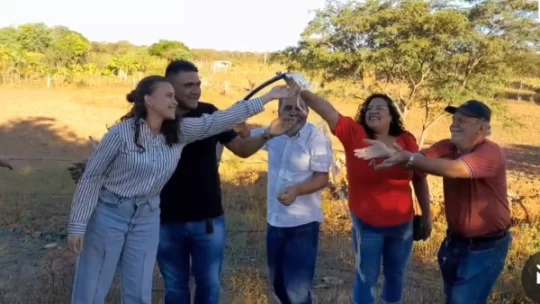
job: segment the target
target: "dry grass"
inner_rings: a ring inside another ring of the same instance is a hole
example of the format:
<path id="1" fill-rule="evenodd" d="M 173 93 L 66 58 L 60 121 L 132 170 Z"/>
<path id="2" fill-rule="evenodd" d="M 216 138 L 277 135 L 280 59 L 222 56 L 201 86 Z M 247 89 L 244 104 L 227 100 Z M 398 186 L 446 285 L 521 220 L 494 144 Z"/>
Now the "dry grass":
<path id="1" fill-rule="evenodd" d="M 128 109 L 123 97 L 130 88 L 81 89 L 7 88 L 0 88 L 0 153 L 18 157 L 16 172 L 0 171 L 0 303 L 68 303 L 69 299 L 74 257 L 65 250 L 66 224 L 74 185 L 70 180 L 66 167 L 73 161 L 86 158 L 90 152 L 87 136 L 99 139 L 106 130 L 106 125 L 112 123 Z M 226 251 L 227 256 L 223 279 L 223 303 L 269 303 L 265 258 L 265 218 L 266 156 L 261 152 L 247 161 L 241 161 L 226 151 L 221 169 L 229 233 Z M 509 102 L 507 116 L 517 118 L 518 125 L 508 118 L 496 118 L 493 137 L 508 149 L 511 167 L 509 179 L 510 196 L 513 202 L 522 202 L 528 209 L 531 222 L 521 224 L 514 229 L 515 238 L 505 269 L 490 303 L 526 303 L 519 280 L 521 268 L 526 258 L 540 249 L 539 229 L 540 139 L 535 131 L 540 117 L 538 106 L 525 102 Z M 317 268 L 315 293 L 318 303 L 348 303 L 354 271 L 350 234 L 350 221 L 341 203 L 326 196 L 324 207 L 327 220 L 324 224 Z M 436 252 L 443 236 L 445 224 L 440 205 L 442 195 L 440 179 L 429 178 L 434 204 L 434 232 L 430 241 L 416 244 L 405 292 L 406 303 L 443 303 L 440 277 L 435 262 Z M 223 108 L 245 95 L 250 81 L 259 83 L 272 76 L 274 71 L 260 67 L 251 67 L 234 74 L 224 74 L 207 77 L 203 100 L 210 101 Z M 353 115 L 359 100 L 333 100 L 342 113 Z M 443 120 L 430 133 L 430 142 L 447 136 L 448 120 Z M 249 120 L 258 124 L 268 123 L 276 114 L 274 104 L 266 112 Z M 418 135 L 420 114 L 413 111 L 407 121 L 407 127 Z M 163 296 L 162 282 L 156 269 L 155 298 L 159 303 Z M 518 204 L 514 204 L 514 217 L 524 220 L 525 214 Z M 111 303 L 118 303 L 118 290 L 116 286 L 110 295 Z M 342 284 L 333 284 L 327 280 L 332 277 L 343 280 Z M 224 82 L 229 81 L 229 91 L 223 94 Z M 310 121 L 319 122 L 319 118 L 313 113 Z M 47 249 L 44 245 L 56 243 L 56 247 Z M 334 138 L 335 149 L 342 148 Z"/>

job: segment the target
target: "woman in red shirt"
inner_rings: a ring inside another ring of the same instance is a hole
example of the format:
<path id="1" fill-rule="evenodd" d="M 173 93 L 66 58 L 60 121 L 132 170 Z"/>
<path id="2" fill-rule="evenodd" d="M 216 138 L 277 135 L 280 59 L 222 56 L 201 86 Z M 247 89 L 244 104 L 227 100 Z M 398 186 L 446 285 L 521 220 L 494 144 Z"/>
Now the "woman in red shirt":
<path id="1" fill-rule="evenodd" d="M 431 231 L 430 200 L 426 175 L 419 172 L 411 172 L 397 166 L 386 170 L 375 170 L 373 166 L 382 162 L 383 158 L 369 161 L 356 157 L 355 150 L 367 147 L 366 139 L 378 139 L 391 148 L 395 142 L 405 149 L 414 152 L 418 151 L 415 137 L 404 129 L 400 116 L 393 102 L 388 96 L 380 94 L 371 95 L 360 108 L 355 119 L 341 115 L 328 101 L 307 90 L 302 90 L 301 98 L 327 122 L 333 134 L 339 138 L 345 149 L 349 196 L 348 200 L 353 222 L 353 242 L 357 267 L 357 271 L 352 298 L 354 304 L 370 304 L 376 302 L 375 293 L 381 261 L 383 265 L 384 282 L 381 298 L 386 303 L 400 303 L 402 299 L 403 282 L 413 246 L 413 225 L 414 209 L 410 182 L 412 181 L 422 212 L 419 231 L 423 240 L 427 239 Z"/>

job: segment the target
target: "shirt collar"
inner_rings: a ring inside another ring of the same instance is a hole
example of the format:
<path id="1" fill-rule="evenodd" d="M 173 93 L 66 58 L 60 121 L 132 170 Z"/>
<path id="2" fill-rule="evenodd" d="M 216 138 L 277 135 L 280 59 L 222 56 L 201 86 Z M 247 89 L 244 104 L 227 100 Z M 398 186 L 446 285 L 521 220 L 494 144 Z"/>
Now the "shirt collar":
<path id="1" fill-rule="evenodd" d="M 286 136 L 290 139 L 294 139 L 293 140 L 300 138 L 300 137 L 305 135 L 308 131 L 308 126 L 307 128 L 308 123 L 306 122 L 298 131 L 294 136 L 290 137 Z"/>

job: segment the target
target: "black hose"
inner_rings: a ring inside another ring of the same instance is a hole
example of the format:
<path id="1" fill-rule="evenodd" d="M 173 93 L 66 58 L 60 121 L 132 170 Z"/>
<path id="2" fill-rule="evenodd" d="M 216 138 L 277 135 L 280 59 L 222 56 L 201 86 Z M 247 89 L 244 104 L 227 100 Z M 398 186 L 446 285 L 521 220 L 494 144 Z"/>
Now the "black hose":
<path id="1" fill-rule="evenodd" d="M 286 74 L 285 73 L 281 73 L 268 80 L 263 83 L 250 92 L 249 94 L 245 96 L 243 100 L 248 100 L 260 91 L 269 85 L 280 80 L 285 78 Z"/>

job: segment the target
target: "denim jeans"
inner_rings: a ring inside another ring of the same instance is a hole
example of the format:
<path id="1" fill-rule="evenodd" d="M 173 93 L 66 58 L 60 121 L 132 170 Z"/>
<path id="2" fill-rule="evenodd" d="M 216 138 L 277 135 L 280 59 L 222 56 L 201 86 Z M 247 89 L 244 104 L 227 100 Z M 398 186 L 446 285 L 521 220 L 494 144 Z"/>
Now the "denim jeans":
<path id="1" fill-rule="evenodd" d="M 165 304 L 191 304 L 191 298 L 189 286 L 190 272 L 190 257 L 191 259 L 191 269 L 196 282 L 195 304 L 218 304 L 220 297 L 220 278 L 224 253 L 224 248 L 226 236 L 226 228 L 224 215 L 210 220 L 214 227 L 210 234 L 207 228 L 207 221 L 180 223 L 167 223 L 161 225 L 159 247 L 157 260 L 165 283 Z"/>
<path id="2" fill-rule="evenodd" d="M 153 274 L 158 245 L 160 213 L 159 205 L 151 206 L 147 200 L 138 201 L 124 198 L 120 198 L 109 192 L 105 191 L 107 194 L 100 197 L 96 208 L 89 221 L 84 239 L 83 250 L 77 259 L 72 292 L 72 304 L 98 304 L 104 302 L 113 281 L 117 266 L 120 266 L 121 282 L 121 303 L 129 304 L 134 303 L 151 303 L 152 292 Z"/>
<path id="3" fill-rule="evenodd" d="M 383 287 L 381 298 L 384 303 L 401 303 L 404 279 L 412 251 L 413 245 L 413 226 L 412 221 L 398 226 L 380 228 L 371 226 L 360 221 L 360 219 L 353 214 L 351 214 L 353 222 L 352 236 L 355 255 L 357 271 L 353 289 L 352 299 L 352 303 L 357 304 L 371 304 L 376 303 L 377 285 L 382 260 L 382 265 L 384 278 Z"/>
<path id="4" fill-rule="evenodd" d="M 313 222 L 296 227 L 286 227 L 284 228 L 268 225 L 267 238 L 267 260 L 270 280 L 273 286 L 275 296 L 280 300 L 281 304 L 312 304 L 312 294 L 311 292 L 315 270 L 318 247 L 320 222 Z"/>
<path id="5" fill-rule="evenodd" d="M 506 258 L 512 239 L 509 231 L 505 236 L 500 239 L 492 241 L 487 241 L 475 244 L 467 241 L 454 239 L 447 236 L 443 241 L 438 253 L 438 261 L 444 284 L 444 290 L 446 297 L 446 304 L 486 304 L 493 287 L 504 268 Z"/>

